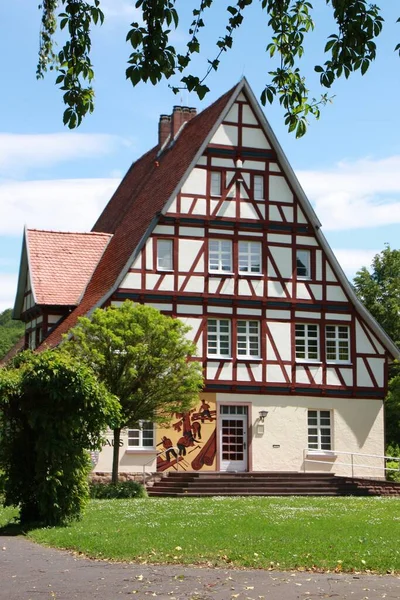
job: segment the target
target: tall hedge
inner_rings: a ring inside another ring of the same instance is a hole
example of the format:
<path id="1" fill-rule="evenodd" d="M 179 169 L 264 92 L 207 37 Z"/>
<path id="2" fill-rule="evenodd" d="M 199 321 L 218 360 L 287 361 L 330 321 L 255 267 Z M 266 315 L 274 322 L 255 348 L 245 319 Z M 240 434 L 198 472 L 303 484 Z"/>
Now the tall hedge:
<path id="1" fill-rule="evenodd" d="M 62 524 L 79 517 L 89 497 L 87 475 L 90 468 L 89 450 L 100 449 L 103 442 L 103 432 L 118 417 L 119 405 L 115 398 L 97 380 L 90 368 L 81 364 L 57 350 L 48 350 L 38 354 L 27 351 L 17 356 L 9 367 L 0 370 L 0 470 L 4 470 L 4 506 L 19 506 L 21 523 L 38 522 L 48 525 Z"/>

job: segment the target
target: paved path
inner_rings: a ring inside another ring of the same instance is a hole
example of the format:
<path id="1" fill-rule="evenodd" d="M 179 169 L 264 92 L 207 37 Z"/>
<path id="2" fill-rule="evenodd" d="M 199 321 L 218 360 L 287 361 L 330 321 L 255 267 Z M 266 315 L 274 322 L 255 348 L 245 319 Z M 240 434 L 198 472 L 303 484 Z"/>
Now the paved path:
<path id="1" fill-rule="evenodd" d="M 0 600 L 117 600 L 124 597 L 140 600 L 152 598 L 175 600 L 310 600 L 331 598 L 359 600 L 400 599 L 400 577 L 364 575 L 360 576 L 348 575 L 279 572 L 255 570 L 251 571 L 169 566 L 155 566 L 106 562 L 77 557 L 67 552 L 42 547 L 22 537 L 0 536 Z"/>

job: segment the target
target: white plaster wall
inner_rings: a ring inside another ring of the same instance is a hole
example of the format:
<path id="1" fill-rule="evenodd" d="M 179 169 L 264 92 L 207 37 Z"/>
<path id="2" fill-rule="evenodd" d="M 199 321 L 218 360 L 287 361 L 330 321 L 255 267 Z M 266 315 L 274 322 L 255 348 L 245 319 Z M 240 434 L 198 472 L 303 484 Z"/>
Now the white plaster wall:
<path id="1" fill-rule="evenodd" d="M 250 423 L 251 429 L 253 471 L 304 471 L 303 451 L 307 446 L 307 409 L 332 410 L 332 430 L 333 448 L 337 455 L 330 459 L 335 465 L 330 465 L 323 461 L 318 463 L 306 462 L 307 470 L 327 471 L 340 475 L 351 476 L 351 457 L 338 451 L 377 455 L 384 455 L 383 403 L 379 400 L 362 399 L 320 398 L 301 396 L 280 396 L 229 394 L 217 394 L 218 403 L 231 402 L 252 402 Z M 379 477 L 383 475 L 381 459 L 370 457 L 359 457 L 353 456 L 354 476 Z M 256 427 L 258 412 L 262 409 L 269 411 L 264 423 L 264 433 L 257 436 Z M 363 463 L 368 468 L 362 468 Z M 346 465 L 338 463 L 350 463 Z"/>
<path id="2" fill-rule="evenodd" d="M 141 289 L 141 273 L 128 273 L 123 280 L 120 286 L 121 288 L 134 289 Z"/>
<path id="3" fill-rule="evenodd" d="M 145 250 L 146 269 L 152 270 L 153 268 L 153 238 L 149 238 L 146 243 Z"/>
<path id="4" fill-rule="evenodd" d="M 292 249 L 290 248 L 274 246 L 270 246 L 270 250 L 271 254 L 275 261 L 276 266 L 279 270 L 279 275 L 284 278 L 291 278 L 292 274 Z"/>
<path id="5" fill-rule="evenodd" d="M 270 171 L 273 172 L 281 172 L 281 170 L 278 164 L 276 163 L 270 163 L 269 168 Z"/>
<path id="6" fill-rule="evenodd" d="M 137 450 L 128 449 L 128 441 L 127 430 L 121 431 L 121 440 L 122 444 L 119 451 L 119 472 L 138 473 L 142 473 L 144 465 L 147 472 L 152 472 L 156 471 L 156 450 L 153 452 L 141 452 Z M 113 447 L 113 435 L 111 431 L 107 433 L 107 442 L 99 453 L 97 464 L 93 467 L 93 471 L 100 472 L 111 473 L 112 469 Z"/>
<path id="7" fill-rule="evenodd" d="M 246 169 L 251 169 L 265 171 L 266 166 L 264 161 L 258 161 L 244 160 L 243 163 L 243 168 Z"/>
<path id="8" fill-rule="evenodd" d="M 242 112 L 242 120 L 244 124 L 247 124 L 258 125 L 258 122 L 254 114 L 249 105 L 243 105 Z"/>
<path id="9" fill-rule="evenodd" d="M 238 105 L 236 102 L 231 108 L 225 118 L 225 121 L 229 121 L 237 123 L 238 121 Z"/>
<path id="10" fill-rule="evenodd" d="M 210 142 L 212 144 L 217 144 L 231 146 L 236 146 L 238 143 L 238 130 L 237 126 L 229 125 L 220 125 Z"/>
<path id="11" fill-rule="evenodd" d="M 269 177 L 269 197 L 270 201 L 293 202 L 293 195 L 284 177 L 274 175 Z"/>
<path id="12" fill-rule="evenodd" d="M 290 322 L 269 322 L 269 329 L 276 346 L 278 352 L 282 360 L 291 360 L 291 339 L 290 335 L 291 331 L 291 326 Z"/>
<path id="13" fill-rule="evenodd" d="M 184 291 L 189 292 L 204 292 L 204 277 L 196 276 L 191 276 L 185 287 Z M 182 277 L 182 282 L 184 279 L 184 277 Z"/>
<path id="14" fill-rule="evenodd" d="M 271 147 L 268 141 L 263 132 L 261 128 L 252 128 L 243 126 L 242 131 L 242 145 L 247 147 L 263 149 L 268 149 Z"/>
<path id="15" fill-rule="evenodd" d="M 347 299 L 341 287 L 333 285 L 329 285 L 326 292 L 328 301 L 334 301 L 345 302 L 348 300 Z"/>
<path id="16" fill-rule="evenodd" d="M 368 353 L 375 354 L 375 350 L 368 339 L 357 318 L 356 323 L 356 347 L 357 353 Z"/>
<path id="17" fill-rule="evenodd" d="M 211 165 L 217 167 L 222 167 L 232 169 L 236 168 L 235 167 L 235 163 L 233 159 L 216 157 L 211 157 Z"/>
<path id="18" fill-rule="evenodd" d="M 206 191 L 207 171 L 204 169 L 200 169 L 195 167 L 190 174 L 181 189 L 181 193 L 189 193 L 205 195 Z"/>
<path id="19" fill-rule="evenodd" d="M 179 272 L 187 272 L 191 269 L 196 258 L 203 245 L 203 240 L 194 240 L 182 239 L 179 244 Z M 204 273 L 204 256 L 200 258 L 198 266 L 200 271 Z"/>

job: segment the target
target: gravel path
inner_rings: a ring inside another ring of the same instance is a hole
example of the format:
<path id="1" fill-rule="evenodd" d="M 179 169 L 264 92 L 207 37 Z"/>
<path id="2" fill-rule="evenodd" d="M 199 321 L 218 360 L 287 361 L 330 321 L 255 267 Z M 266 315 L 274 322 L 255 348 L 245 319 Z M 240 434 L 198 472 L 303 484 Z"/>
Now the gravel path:
<path id="1" fill-rule="evenodd" d="M 361 600 L 374 600 L 384 598 L 388 600 L 400 598 L 400 577 L 390 576 L 339 574 L 320 574 L 305 572 L 282 572 L 254 570 L 235 570 L 176 566 L 156 566 L 106 562 L 79 557 L 67 552 L 43 547 L 21 537 L 0 536 L 0 600 L 115 600 L 124 596 L 144 600 L 150 598 L 174 600 L 298 600 L 312 600 L 326 598 Z"/>

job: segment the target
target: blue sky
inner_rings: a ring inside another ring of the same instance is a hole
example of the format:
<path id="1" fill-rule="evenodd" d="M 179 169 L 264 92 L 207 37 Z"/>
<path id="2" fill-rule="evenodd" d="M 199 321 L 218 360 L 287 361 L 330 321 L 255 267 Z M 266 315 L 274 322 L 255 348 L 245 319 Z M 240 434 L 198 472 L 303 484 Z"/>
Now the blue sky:
<path id="1" fill-rule="evenodd" d="M 24 225 L 47 229 L 76 231 L 89 230 L 132 161 L 156 143 L 158 118 L 161 113 L 169 113 L 174 103 L 204 108 L 245 75 L 258 98 L 268 78 L 269 62 L 265 50 L 268 40 L 267 18 L 257 1 L 248 8 L 245 23 L 235 37 L 233 50 L 224 56 L 219 71 L 207 80 L 211 91 L 202 102 L 186 91 L 176 97 L 165 82 L 156 87 L 142 84 L 134 90 L 125 79 L 125 64 L 130 51 L 125 39 L 129 24 L 135 17 L 133 0 L 102 0 L 107 22 L 93 33 L 93 60 L 96 70 L 96 110 L 75 133 L 62 126 L 63 103 L 51 72 L 43 82 L 35 78 L 40 20 L 37 3 L 30 0 L 14 0 L 0 5 L 2 73 L 2 92 L 0 96 L 0 310 L 13 306 Z M 378 42 L 378 58 L 365 77 L 356 75 L 335 85 L 333 103 L 324 108 L 320 121 L 312 121 L 306 136 L 299 141 L 287 133 L 283 121 L 283 112 L 278 105 L 265 107 L 266 115 L 316 211 L 326 236 L 349 278 L 388 243 L 394 248 L 399 248 L 400 200 L 400 115 L 398 100 L 400 96 L 399 59 L 393 50 L 400 37 L 400 25 L 395 23 L 398 16 L 394 0 L 383 0 L 380 4 L 386 21 L 383 34 Z M 325 38 L 333 31 L 329 7 L 316 0 L 315 30 L 308 41 L 302 65 L 310 88 L 316 97 L 320 94 L 317 77 L 313 72 L 314 63 L 322 63 Z M 216 52 L 215 42 L 225 27 L 227 0 L 219 0 L 208 14 L 208 27 L 201 37 L 204 52 L 195 63 L 201 75 Z M 178 9 L 183 8 L 182 25 L 186 25 L 197 0 L 177 0 Z M 187 39 L 185 27 L 173 33 L 174 42 L 183 49 Z"/>

